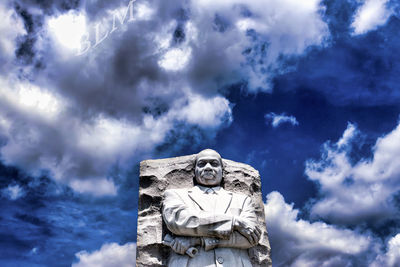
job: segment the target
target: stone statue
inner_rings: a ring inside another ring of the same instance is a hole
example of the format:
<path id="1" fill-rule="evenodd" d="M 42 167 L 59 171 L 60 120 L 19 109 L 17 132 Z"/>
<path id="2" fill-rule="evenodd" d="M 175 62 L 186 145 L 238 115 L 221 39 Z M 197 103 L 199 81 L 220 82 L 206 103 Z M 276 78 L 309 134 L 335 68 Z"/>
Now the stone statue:
<path id="1" fill-rule="evenodd" d="M 140 163 L 139 195 L 138 212 L 136 267 L 173 266 L 227 266 L 234 266 L 271 267 L 270 247 L 265 222 L 264 206 L 261 193 L 261 181 L 258 171 L 246 164 L 224 159 L 214 150 L 206 149 L 197 154 L 165 159 L 145 160 Z"/>
<path id="2" fill-rule="evenodd" d="M 173 251 L 170 255 L 168 266 L 173 267 L 194 266 L 198 267 L 209 266 L 228 266 L 232 267 L 239 266 L 252 266 L 248 253 L 248 249 L 258 244 L 261 236 L 261 231 L 257 226 L 257 220 L 254 207 L 251 198 L 245 195 L 227 191 L 221 187 L 223 176 L 223 163 L 220 155 L 215 150 L 207 149 L 196 155 L 195 162 L 195 180 L 197 184 L 193 187 L 188 189 L 170 189 L 165 191 L 162 213 L 164 221 L 168 229 L 176 236 L 172 239 L 169 235 L 166 244 L 171 247 Z"/>

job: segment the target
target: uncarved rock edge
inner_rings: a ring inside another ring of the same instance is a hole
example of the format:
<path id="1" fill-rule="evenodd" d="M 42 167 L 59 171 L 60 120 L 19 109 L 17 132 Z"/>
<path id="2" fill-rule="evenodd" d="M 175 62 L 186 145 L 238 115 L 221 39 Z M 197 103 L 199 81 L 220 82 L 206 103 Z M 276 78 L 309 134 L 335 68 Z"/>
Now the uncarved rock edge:
<path id="1" fill-rule="evenodd" d="M 168 231 L 162 220 L 161 209 L 163 192 L 167 189 L 172 188 L 189 188 L 193 186 L 194 168 L 194 162 L 195 154 L 186 156 L 153 160 L 145 160 L 140 163 L 139 194 L 137 236 L 136 266 L 140 267 L 149 266 L 167 266 L 167 262 L 170 250 L 162 245 L 162 240 L 164 236 Z M 224 188 L 229 191 L 250 195 L 255 205 L 259 228 L 263 230 L 263 234 L 258 246 L 250 249 L 249 253 L 254 266 L 272 266 L 270 254 L 270 246 L 266 227 L 264 209 L 261 192 L 261 184 L 259 172 L 249 165 L 228 160 L 223 159 L 224 169 Z"/>

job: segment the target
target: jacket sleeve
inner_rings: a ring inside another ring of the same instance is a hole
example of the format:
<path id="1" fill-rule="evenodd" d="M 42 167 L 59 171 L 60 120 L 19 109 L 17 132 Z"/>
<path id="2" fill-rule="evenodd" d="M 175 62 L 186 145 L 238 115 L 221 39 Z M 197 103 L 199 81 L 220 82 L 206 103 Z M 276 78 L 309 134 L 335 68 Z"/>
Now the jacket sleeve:
<path id="1" fill-rule="evenodd" d="M 169 230 L 176 235 L 185 236 L 210 237 L 215 237 L 223 239 L 228 239 L 232 233 L 233 227 L 233 216 L 228 214 L 217 214 L 190 208 L 186 205 L 181 197 L 174 189 L 164 191 L 164 198 L 162 212 L 163 218 L 166 225 Z"/>
<path id="2" fill-rule="evenodd" d="M 215 238 L 208 238 L 210 237 L 203 238 L 204 245 L 204 249 L 207 251 L 211 249 L 218 248 L 232 248 L 247 249 L 252 247 L 256 245 L 251 244 L 247 239 L 238 232 L 234 231 L 229 237 L 230 238 L 226 240 Z"/>
<path id="3" fill-rule="evenodd" d="M 219 248 L 224 247 L 244 249 L 247 249 L 257 245 L 259 240 L 257 240 L 257 244 L 253 244 L 249 242 L 247 238 L 246 238 L 241 234 L 237 231 L 233 231 L 230 235 L 228 239 L 223 240 L 216 238 L 204 238 L 203 241 L 204 247 L 206 251 L 219 247 Z M 253 226 L 257 225 L 257 219 L 253 202 L 252 202 L 250 197 L 246 197 L 243 203 L 242 211 L 239 216 L 242 220 L 246 220 Z"/>

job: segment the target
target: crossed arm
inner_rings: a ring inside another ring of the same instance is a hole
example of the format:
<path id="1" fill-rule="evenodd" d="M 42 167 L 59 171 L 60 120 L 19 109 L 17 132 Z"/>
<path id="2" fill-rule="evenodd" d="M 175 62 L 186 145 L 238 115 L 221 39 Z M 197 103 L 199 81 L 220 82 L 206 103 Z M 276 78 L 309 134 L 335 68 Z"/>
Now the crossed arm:
<path id="1" fill-rule="evenodd" d="M 261 233 L 260 229 L 256 225 L 256 216 L 254 212 L 254 207 L 249 196 L 245 200 L 240 215 L 236 216 L 228 214 L 216 214 L 212 212 L 194 210 L 187 207 L 179 194 L 172 190 L 165 191 L 165 198 L 163 208 L 163 218 L 169 230 L 177 236 L 171 246 L 175 252 L 183 255 L 187 248 L 194 246 L 201 245 L 207 250 L 219 247 L 226 247 L 246 249 L 256 245 L 260 239 Z"/>

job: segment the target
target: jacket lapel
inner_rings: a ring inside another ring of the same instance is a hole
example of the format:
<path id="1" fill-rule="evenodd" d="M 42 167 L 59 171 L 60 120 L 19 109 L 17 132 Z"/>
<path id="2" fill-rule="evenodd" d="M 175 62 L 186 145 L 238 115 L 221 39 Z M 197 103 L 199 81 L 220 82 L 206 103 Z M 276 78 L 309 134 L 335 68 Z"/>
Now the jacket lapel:
<path id="1" fill-rule="evenodd" d="M 207 211 L 210 210 L 210 202 L 208 198 L 207 200 L 207 194 L 204 194 L 204 192 L 196 186 L 195 186 L 188 191 L 189 198 L 194 202 L 195 202 L 200 209 L 203 210 Z"/>
<path id="2" fill-rule="evenodd" d="M 218 193 L 218 204 L 216 205 L 216 209 L 215 211 L 216 213 L 225 214 L 229 208 L 231 204 L 232 200 L 232 193 L 227 191 L 222 188 L 221 188 Z"/>
<path id="3" fill-rule="evenodd" d="M 202 210 L 207 211 L 211 211 L 215 208 L 214 212 L 216 213 L 225 214 L 228 209 L 231 203 L 232 199 L 232 193 L 224 190 L 223 188 L 220 189 L 218 193 L 218 198 L 217 203 L 214 203 L 214 202 L 210 196 L 210 195 L 206 194 L 200 189 L 196 186 L 194 187 L 188 191 L 188 195 L 190 199 L 197 204 L 198 207 Z"/>

